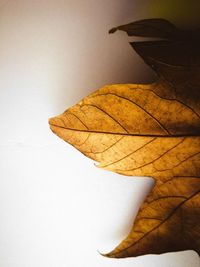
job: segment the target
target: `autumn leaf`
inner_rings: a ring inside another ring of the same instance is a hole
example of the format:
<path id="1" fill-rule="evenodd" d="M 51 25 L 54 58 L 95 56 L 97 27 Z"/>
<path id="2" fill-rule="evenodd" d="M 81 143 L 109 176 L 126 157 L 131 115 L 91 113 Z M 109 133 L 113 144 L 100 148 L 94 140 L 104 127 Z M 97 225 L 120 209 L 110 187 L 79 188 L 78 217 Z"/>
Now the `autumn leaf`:
<path id="1" fill-rule="evenodd" d="M 146 19 L 144 20 L 136 21 L 128 24 L 115 27 L 110 30 L 109 29 L 109 33 L 114 33 L 118 30 L 126 31 L 128 35 L 131 36 L 151 37 L 155 37 L 168 39 L 172 39 L 177 38 L 178 35 L 180 31 L 171 23 L 168 21 L 164 19 Z"/>
<path id="2" fill-rule="evenodd" d="M 108 85 L 98 90 L 67 110 L 62 114 L 50 120 L 50 127 L 53 132 L 87 156 L 99 163 L 98 167 L 129 176 L 149 176 L 155 179 L 155 186 L 140 209 L 129 235 L 121 244 L 106 256 L 115 258 L 137 256 L 151 253 L 156 254 L 172 251 L 178 251 L 190 249 L 200 252 L 200 121 L 200 82 L 199 59 L 193 57 L 195 49 L 183 55 L 183 53 L 188 45 L 184 46 L 170 41 L 160 41 L 156 42 L 142 42 L 133 44 L 134 48 L 156 72 L 158 76 L 157 82 L 148 85 L 140 84 L 126 84 Z"/>
<path id="3" fill-rule="evenodd" d="M 181 102 L 171 94 L 168 98 L 160 93 L 166 91 L 166 85 L 160 82 L 152 85 L 113 85 L 102 88 L 62 114 L 50 120 L 51 129 L 60 137 L 75 147 L 87 156 L 99 162 L 99 167 L 113 171 L 121 174 L 133 176 L 150 176 L 156 178 L 157 184 L 141 209 L 129 237 L 113 252 L 107 255 L 115 257 L 135 256 L 150 253 L 159 253 L 187 249 L 200 250 L 200 227 L 199 223 L 200 215 L 200 139 L 199 135 L 200 129 L 200 123 L 199 108 Z"/>
<path id="4" fill-rule="evenodd" d="M 134 36 L 147 37 L 164 39 L 168 40 L 181 41 L 181 40 L 185 42 L 193 40 L 197 41 L 197 39 L 199 40 L 200 29 L 188 30 L 183 30 L 176 27 L 175 25 L 168 21 L 164 19 L 160 18 L 154 18 L 150 19 L 146 19 L 137 21 L 123 25 L 118 26 L 111 29 L 109 31 L 110 34 L 114 33 L 118 30 L 125 31 L 128 35 L 129 36 Z"/>

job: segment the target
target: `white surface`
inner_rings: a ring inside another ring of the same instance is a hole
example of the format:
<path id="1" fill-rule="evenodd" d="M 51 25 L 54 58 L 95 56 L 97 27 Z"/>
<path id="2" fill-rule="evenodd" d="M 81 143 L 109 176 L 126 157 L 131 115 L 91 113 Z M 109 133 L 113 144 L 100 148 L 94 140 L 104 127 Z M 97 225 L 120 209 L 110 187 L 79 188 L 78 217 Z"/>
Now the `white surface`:
<path id="1" fill-rule="evenodd" d="M 119 0 L 99 1 L 56 0 L 30 1 L 21 0 L 5 1 L 0 0 L 0 118 L 1 122 L 0 143 L 0 267 L 92 267 L 96 266 L 107 267 L 145 267 L 199 267 L 199 257 L 193 252 L 172 253 L 159 256 L 148 256 L 118 260 L 103 258 L 97 251 L 106 252 L 113 248 L 128 234 L 138 207 L 151 185 L 151 178 L 127 178 L 95 168 L 92 161 L 86 158 L 73 148 L 65 143 L 50 132 L 47 121 L 49 117 L 56 115 L 88 94 L 99 87 L 109 83 L 120 83 L 149 80 L 148 69 L 131 49 L 127 42 L 127 37 L 122 33 L 109 36 L 106 32 L 110 27 L 145 17 L 145 1 L 123 1 Z"/>

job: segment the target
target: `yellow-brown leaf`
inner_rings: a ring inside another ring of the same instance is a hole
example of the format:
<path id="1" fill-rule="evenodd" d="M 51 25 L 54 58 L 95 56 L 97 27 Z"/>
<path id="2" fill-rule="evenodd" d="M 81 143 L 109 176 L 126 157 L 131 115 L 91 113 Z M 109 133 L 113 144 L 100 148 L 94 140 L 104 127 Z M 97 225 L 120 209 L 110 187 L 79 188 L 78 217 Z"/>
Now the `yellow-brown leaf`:
<path id="1" fill-rule="evenodd" d="M 140 209 L 129 236 L 113 251 L 106 256 L 112 257 L 123 257 L 136 256 L 151 253 L 159 253 L 189 249 L 193 249 L 200 252 L 200 227 L 199 223 L 200 215 L 200 117 L 200 93 L 196 92 L 195 98 L 191 100 L 185 90 L 181 95 L 178 85 L 174 90 L 173 81 L 168 82 L 163 79 L 158 82 L 150 85 L 142 85 L 126 84 L 105 86 L 55 118 L 50 119 L 50 126 L 53 132 L 87 156 L 99 162 L 99 167 L 125 175 L 134 176 L 150 176 L 155 178 L 156 185 Z"/>

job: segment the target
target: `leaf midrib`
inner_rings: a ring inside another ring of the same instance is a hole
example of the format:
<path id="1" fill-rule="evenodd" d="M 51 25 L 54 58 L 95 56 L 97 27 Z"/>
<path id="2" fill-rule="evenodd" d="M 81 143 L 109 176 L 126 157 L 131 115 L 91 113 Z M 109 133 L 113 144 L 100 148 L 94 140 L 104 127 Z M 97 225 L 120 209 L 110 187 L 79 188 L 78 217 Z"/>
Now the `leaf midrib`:
<path id="1" fill-rule="evenodd" d="M 99 134 L 104 134 L 117 135 L 126 136 L 143 137 L 150 137 L 167 138 L 172 138 L 189 137 L 200 137 L 200 133 L 192 133 L 194 134 L 189 133 L 177 134 L 172 135 L 160 134 L 143 134 L 125 133 L 118 133 L 112 132 L 100 131 L 88 130 L 78 129 L 70 128 L 58 125 L 51 123 L 50 122 L 50 126 L 64 129 L 65 130 L 80 132 L 90 133 Z"/>

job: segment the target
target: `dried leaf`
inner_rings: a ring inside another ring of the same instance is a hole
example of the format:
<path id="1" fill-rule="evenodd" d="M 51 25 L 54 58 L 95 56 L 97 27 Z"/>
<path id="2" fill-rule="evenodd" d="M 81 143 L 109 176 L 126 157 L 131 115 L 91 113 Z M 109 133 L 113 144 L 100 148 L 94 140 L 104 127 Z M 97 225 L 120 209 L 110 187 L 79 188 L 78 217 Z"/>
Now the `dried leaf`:
<path id="1" fill-rule="evenodd" d="M 75 147 L 87 156 L 101 163 L 99 167 L 125 175 L 136 176 L 150 176 L 156 178 L 156 185 L 144 204 L 141 208 L 130 234 L 122 244 L 106 256 L 113 257 L 121 257 L 136 256 L 151 253 L 158 253 L 190 249 L 200 252 L 200 179 L 200 107 L 199 102 L 200 96 L 198 92 L 198 101 L 193 103 L 190 99 L 179 96 L 177 97 L 174 88 L 160 80 L 157 84 L 145 85 L 117 85 L 105 86 L 66 111 L 61 115 L 50 120 L 51 129 L 60 137 Z"/>
<path id="2" fill-rule="evenodd" d="M 200 40 L 200 29 L 188 30 L 183 30 L 179 29 L 174 25 L 170 22 L 164 19 L 160 18 L 153 18 L 151 19 L 147 19 L 136 21 L 123 25 L 115 27 L 109 30 L 109 33 L 114 33 L 118 30 L 124 31 L 130 36 L 150 37 L 155 38 L 170 40 L 177 41 L 177 40 L 187 42 L 195 41 Z"/>
<path id="3" fill-rule="evenodd" d="M 178 35 L 179 31 L 173 24 L 168 21 L 164 19 L 146 19 L 144 20 L 136 21 L 131 23 L 113 28 L 109 31 L 109 33 L 113 33 L 119 30 L 125 31 L 130 36 L 153 37 L 157 37 L 159 38 L 172 39 L 177 38 L 177 33 Z"/>
<path id="4" fill-rule="evenodd" d="M 186 42 L 182 42 L 188 35 L 184 32 L 180 40 L 161 41 L 132 43 L 133 48 L 156 72 L 158 76 L 158 81 L 150 85 L 122 84 L 106 86 L 85 98 L 76 105 L 70 108 L 60 115 L 50 120 L 50 126 L 53 132 L 79 150 L 88 157 L 98 162 L 98 167 L 129 176 L 149 176 L 155 179 L 155 186 L 140 209 L 130 233 L 126 239 L 116 248 L 105 256 L 117 258 L 135 256 L 193 249 L 200 253 L 200 119 L 200 61 L 199 42 L 195 43 L 193 38 Z M 156 20 L 147 20 L 119 27 L 116 29 L 125 30 L 130 35 L 157 37 L 166 37 L 170 39 L 176 29 L 166 21 L 160 20 L 159 28 Z M 194 32 L 189 35 L 195 37 Z"/>

